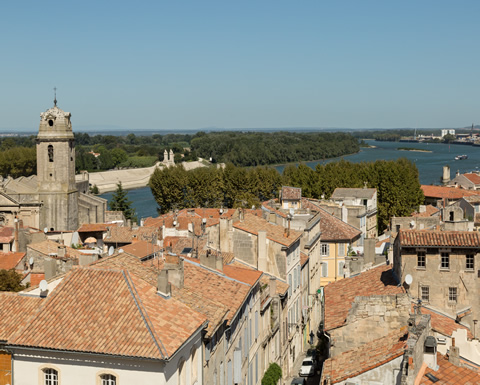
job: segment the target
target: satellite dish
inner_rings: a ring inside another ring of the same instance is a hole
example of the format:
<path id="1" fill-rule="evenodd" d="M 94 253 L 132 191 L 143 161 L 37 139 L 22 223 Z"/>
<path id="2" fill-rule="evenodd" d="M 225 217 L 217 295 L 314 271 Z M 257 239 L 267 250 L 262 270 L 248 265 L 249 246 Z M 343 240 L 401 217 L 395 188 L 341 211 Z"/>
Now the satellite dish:
<path id="1" fill-rule="evenodd" d="M 43 230 L 46 235 L 48 233 L 48 229 L 46 226 Z"/>
<path id="2" fill-rule="evenodd" d="M 291 207 L 289 211 L 291 216 L 293 217 L 295 213 L 295 210 L 292 208 Z"/>
<path id="3" fill-rule="evenodd" d="M 32 257 L 30 257 L 29 262 L 30 265 L 33 265 L 34 261 L 34 258 Z"/>
<path id="4" fill-rule="evenodd" d="M 409 274 L 408 273 L 405 277 L 405 282 L 407 285 L 411 285 L 413 281 L 413 279 L 411 275 Z"/>
<path id="5" fill-rule="evenodd" d="M 114 247 L 112 246 L 110 246 L 108 250 L 108 255 L 110 256 L 112 255 L 114 251 Z"/>
<path id="6" fill-rule="evenodd" d="M 123 253 L 124 251 L 121 247 L 118 251 L 119 253 Z"/>
<path id="7" fill-rule="evenodd" d="M 48 290 L 48 284 L 46 280 L 42 280 L 39 285 L 41 291 L 44 291 Z"/>

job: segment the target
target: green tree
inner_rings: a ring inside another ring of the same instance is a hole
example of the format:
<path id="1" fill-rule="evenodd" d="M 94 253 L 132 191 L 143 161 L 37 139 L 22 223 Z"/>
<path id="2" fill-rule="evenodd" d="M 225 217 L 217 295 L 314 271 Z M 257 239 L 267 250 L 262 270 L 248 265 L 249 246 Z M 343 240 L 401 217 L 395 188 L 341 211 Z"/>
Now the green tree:
<path id="1" fill-rule="evenodd" d="M 128 155 L 126 151 L 120 148 L 115 148 L 110 151 L 110 154 L 112 159 L 113 167 L 116 167 L 127 160 L 128 159 Z"/>
<path id="2" fill-rule="evenodd" d="M 282 376 L 282 372 L 281 367 L 277 364 L 272 362 L 264 374 L 263 379 L 262 377 L 261 385 L 275 385 L 279 382 L 278 381 Z"/>
<path id="3" fill-rule="evenodd" d="M 127 191 L 123 189 L 121 182 L 118 182 L 116 190 L 112 197 L 112 199 L 109 203 L 110 210 L 115 211 L 122 211 L 124 215 L 127 220 L 129 219 L 133 221 L 137 221 L 136 211 L 131 206 L 132 202 L 128 199 L 128 195 Z"/>
<path id="4" fill-rule="evenodd" d="M 12 291 L 17 292 L 22 290 L 26 288 L 25 286 L 21 284 L 22 279 L 24 278 L 13 269 L 8 270 L 2 269 L 0 271 L 0 291 Z"/>

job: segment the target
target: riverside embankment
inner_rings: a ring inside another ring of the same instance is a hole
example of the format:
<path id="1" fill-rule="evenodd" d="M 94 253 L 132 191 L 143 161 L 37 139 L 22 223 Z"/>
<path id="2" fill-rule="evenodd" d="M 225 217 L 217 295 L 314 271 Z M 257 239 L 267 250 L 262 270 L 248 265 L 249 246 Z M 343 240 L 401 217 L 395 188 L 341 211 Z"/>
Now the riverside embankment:
<path id="1" fill-rule="evenodd" d="M 151 176 L 157 167 L 165 167 L 160 161 L 156 165 L 145 168 L 137 168 L 105 171 L 101 172 L 89 173 L 89 182 L 91 186 L 96 185 L 99 190 L 100 194 L 115 191 L 119 182 L 121 182 L 123 188 L 127 190 L 141 188 L 147 186 Z M 199 161 L 191 162 L 183 162 L 182 164 L 187 171 L 195 168 L 207 166 L 209 163 L 201 158 Z M 83 178 L 80 175 L 76 178 Z"/>

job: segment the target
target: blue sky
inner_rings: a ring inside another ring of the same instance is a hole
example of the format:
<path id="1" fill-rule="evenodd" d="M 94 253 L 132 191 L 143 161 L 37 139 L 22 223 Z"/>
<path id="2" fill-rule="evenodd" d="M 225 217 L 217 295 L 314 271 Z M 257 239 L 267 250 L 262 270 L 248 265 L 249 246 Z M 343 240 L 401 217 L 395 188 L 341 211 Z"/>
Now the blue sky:
<path id="1" fill-rule="evenodd" d="M 268 1 L 89 1 L 3 1 L 0 7 L 1 20 L 0 93 L 1 130 L 38 129 L 39 113 L 53 106 L 53 86 L 57 87 L 58 106 L 71 113 L 74 130 L 111 126 L 127 129 L 195 129 L 207 127 L 233 128 L 332 127 L 366 128 L 413 127 L 460 127 L 480 122 L 479 94 L 480 84 L 480 35 L 478 21 L 480 1 L 339 1 Z"/>

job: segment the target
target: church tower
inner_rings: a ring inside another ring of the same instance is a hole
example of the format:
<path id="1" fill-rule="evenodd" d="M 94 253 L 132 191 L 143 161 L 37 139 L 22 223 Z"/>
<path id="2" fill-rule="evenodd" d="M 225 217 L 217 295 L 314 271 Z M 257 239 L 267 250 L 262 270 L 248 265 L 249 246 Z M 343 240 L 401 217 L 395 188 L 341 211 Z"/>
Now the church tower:
<path id="1" fill-rule="evenodd" d="M 71 114 L 57 107 L 57 101 L 55 96 L 54 107 L 40 114 L 40 122 L 39 131 L 36 141 L 37 171 L 39 199 L 42 203 L 40 218 L 40 229 L 46 228 L 50 231 L 78 230 L 78 193 L 75 181 L 75 156 L 74 137 L 71 124 Z"/>

